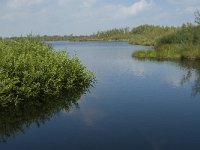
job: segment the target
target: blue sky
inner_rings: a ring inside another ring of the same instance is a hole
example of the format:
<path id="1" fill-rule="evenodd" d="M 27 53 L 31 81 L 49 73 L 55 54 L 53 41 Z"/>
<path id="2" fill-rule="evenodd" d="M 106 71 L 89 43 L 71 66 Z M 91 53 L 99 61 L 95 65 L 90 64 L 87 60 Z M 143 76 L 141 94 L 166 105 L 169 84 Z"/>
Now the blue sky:
<path id="1" fill-rule="evenodd" d="M 180 25 L 186 22 L 194 22 L 194 10 L 200 10 L 200 0 L 0 0 L 0 36 L 13 36 L 26 35 L 31 33 L 36 34 L 58 35 L 79 34 L 90 34 L 99 30 L 105 30 L 113 28 L 126 27 L 132 27 L 144 24 L 167 25 Z"/>

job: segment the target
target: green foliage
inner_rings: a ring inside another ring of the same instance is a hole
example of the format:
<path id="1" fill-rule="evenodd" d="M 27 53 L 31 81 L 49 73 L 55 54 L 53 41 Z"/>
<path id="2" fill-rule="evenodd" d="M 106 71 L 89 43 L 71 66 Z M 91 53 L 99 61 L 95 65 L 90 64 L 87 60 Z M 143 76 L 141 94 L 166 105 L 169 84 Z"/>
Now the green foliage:
<path id="1" fill-rule="evenodd" d="M 129 28 L 122 28 L 116 29 L 117 28 L 105 31 L 98 31 L 98 32 L 88 36 L 73 36 L 69 37 L 69 40 L 72 41 L 129 41 L 127 40 L 131 37 L 130 36 Z"/>
<path id="2" fill-rule="evenodd" d="M 33 37 L 39 40 L 46 41 L 128 41 L 130 38 L 130 32 L 129 28 L 118 28 L 120 29 L 114 28 L 116 29 L 113 29 L 105 31 L 99 31 L 90 35 L 79 35 L 79 36 L 71 34 L 72 35 L 66 35 L 62 36 L 56 35 L 50 36 L 44 35 L 42 36 L 38 35 Z M 11 37 L 14 39 L 19 38 L 17 37 Z"/>
<path id="3" fill-rule="evenodd" d="M 143 45 L 155 45 L 156 41 L 157 40 L 163 36 L 172 33 L 176 32 L 179 28 L 177 27 L 166 27 L 162 26 L 146 25 L 142 25 L 132 29 L 131 32 L 132 37 L 131 38 L 129 41 L 130 44 Z"/>
<path id="4" fill-rule="evenodd" d="M 175 44 L 176 48 L 175 49 L 177 50 L 180 56 L 180 58 L 185 59 L 200 59 L 200 26 L 194 26 L 190 24 L 186 24 L 188 25 L 183 25 L 181 29 L 175 33 L 165 36 L 159 39 L 156 45 L 155 50 L 158 51 L 171 51 L 171 49 Z M 168 47 L 164 46 L 167 45 L 168 45 Z"/>
<path id="5" fill-rule="evenodd" d="M 71 58 L 64 52 L 57 52 L 53 50 L 53 48 L 44 43 L 41 42 L 30 37 L 25 38 L 11 39 L 4 39 L 0 40 L 0 92 L 0 106 L 6 106 L 13 102 L 16 105 L 25 101 L 30 101 L 35 100 L 42 97 L 47 97 L 58 96 L 64 93 L 68 94 L 75 90 L 83 89 L 87 89 L 91 85 L 94 80 L 94 77 L 92 73 L 86 70 L 86 68 L 80 63 L 79 59 L 75 57 Z"/>
<path id="6" fill-rule="evenodd" d="M 176 45 L 164 45 L 163 50 L 145 50 L 147 51 L 143 50 L 145 51 L 142 50 L 134 52 L 132 55 L 134 57 L 142 59 L 169 59 L 167 60 L 172 59 L 181 59 L 180 51 L 178 46 Z"/>
<path id="7" fill-rule="evenodd" d="M 99 31 L 90 35 L 83 35 L 77 36 L 72 34 L 68 36 L 67 35 L 63 36 L 53 35 L 55 36 L 48 36 L 46 35 L 42 36 L 38 36 L 40 35 L 33 37 L 39 40 L 46 41 L 126 41 L 130 43 L 130 44 L 141 45 L 154 45 L 157 39 L 159 39 L 161 36 L 169 34 L 174 32 L 180 28 L 176 27 L 166 27 L 162 26 L 144 25 L 140 25 L 142 26 L 135 27 L 131 29 L 127 28 L 118 28 L 120 29 L 115 28 L 110 30 L 103 31 Z M 15 39 L 18 37 L 12 37 Z"/>
<path id="8" fill-rule="evenodd" d="M 165 27 L 149 25 L 143 25 L 136 27 L 131 29 L 131 30 L 128 28 L 113 29 L 105 31 L 98 31 L 98 32 L 91 35 L 85 36 L 70 36 L 69 35 L 68 40 L 73 41 L 126 41 L 130 43 L 130 44 L 141 45 L 154 45 L 157 39 L 159 39 L 161 36 L 169 34 L 174 32 L 178 30 L 180 28 L 176 27 Z"/>
<path id="9" fill-rule="evenodd" d="M 142 58 L 147 58 L 166 59 L 200 59 L 200 26 L 194 26 L 190 24 L 184 24 L 177 32 L 166 35 L 157 40 L 155 45 L 155 49 L 151 51 L 141 51 L 135 52 L 133 53 L 133 57 Z"/>
<path id="10" fill-rule="evenodd" d="M 187 43 L 191 43 L 197 45 L 195 44 L 200 44 L 200 26 L 194 26 L 191 24 L 184 24 L 181 29 L 174 33 L 164 36 L 157 41 L 157 45 L 170 44 L 178 44 Z"/>

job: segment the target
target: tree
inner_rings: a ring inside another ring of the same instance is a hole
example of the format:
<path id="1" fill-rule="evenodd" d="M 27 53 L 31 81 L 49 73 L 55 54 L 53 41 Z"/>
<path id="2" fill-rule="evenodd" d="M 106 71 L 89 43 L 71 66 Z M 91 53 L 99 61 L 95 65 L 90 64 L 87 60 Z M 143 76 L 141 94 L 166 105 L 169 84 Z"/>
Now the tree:
<path id="1" fill-rule="evenodd" d="M 196 11 L 195 12 L 195 24 L 196 22 L 199 26 L 200 24 L 200 11 L 198 10 Z"/>

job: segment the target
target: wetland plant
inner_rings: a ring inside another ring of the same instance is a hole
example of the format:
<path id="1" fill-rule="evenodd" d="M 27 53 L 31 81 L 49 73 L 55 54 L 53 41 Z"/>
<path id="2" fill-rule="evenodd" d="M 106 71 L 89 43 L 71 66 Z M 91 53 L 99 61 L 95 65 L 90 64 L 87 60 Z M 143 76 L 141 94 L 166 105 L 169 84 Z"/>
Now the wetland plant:
<path id="1" fill-rule="evenodd" d="M 1 39 L 0 42 L 0 106 L 4 107 L 12 104 L 17 105 L 28 101 L 32 102 L 37 101 L 43 102 L 41 101 L 48 99 L 47 97 L 59 97 L 62 95 L 68 95 L 75 91 L 86 91 L 93 84 L 94 80 L 94 76 L 92 72 L 86 70 L 85 66 L 81 64 L 80 60 L 76 57 L 71 57 L 64 52 L 60 52 L 56 51 L 50 46 L 46 44 L 31 37 L 25 37 L 27 38 L 7 39 Z"/>

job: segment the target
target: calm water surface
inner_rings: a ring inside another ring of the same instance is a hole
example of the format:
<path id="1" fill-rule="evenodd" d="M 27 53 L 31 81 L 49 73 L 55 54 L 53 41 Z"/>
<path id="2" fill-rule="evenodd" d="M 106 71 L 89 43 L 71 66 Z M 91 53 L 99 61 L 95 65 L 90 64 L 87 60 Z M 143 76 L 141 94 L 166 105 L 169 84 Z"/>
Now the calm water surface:
<path id="1" fill-rule="evenodd" d="M 77 55 L 87 67 L 90 70 L 95 71 L 97 82 L 94 88 L 90 88 L 90 93 L 84 94 L 78 102 L 78 106 L 70 107 L 68 111 L 60 110 L 44 119 L 39 114 L 37 119 L 32 119 L 29 126 L 25 125 L 28 118 L 35 117 L 30 115 L 22 120 L 19 125 L 18 121 L 9 120 L 6 126 L 0 127 L 0 135 L 1 139 L 0 150 L 14 150 L 12 149 L 27 150 L 46 149 L 51 150 L 55 149 L 62 150 L 122 150 L 199 150 L 200 148 L 200 62 L 194 62 L 146 61 L 136 60 L 131 57 L 131 53 L 135 50 L 144 49 L 145 47 L 129 45 L 123 42 L 50 42 L 58 50 L 67 51 L 71 55 Z M 6 119 L 1 119 L 1 124 L 7 121 Z M 23 128 L 13 128 L 20 125 Z M 7 118 L 10 116 L 0 116 Z"/>

